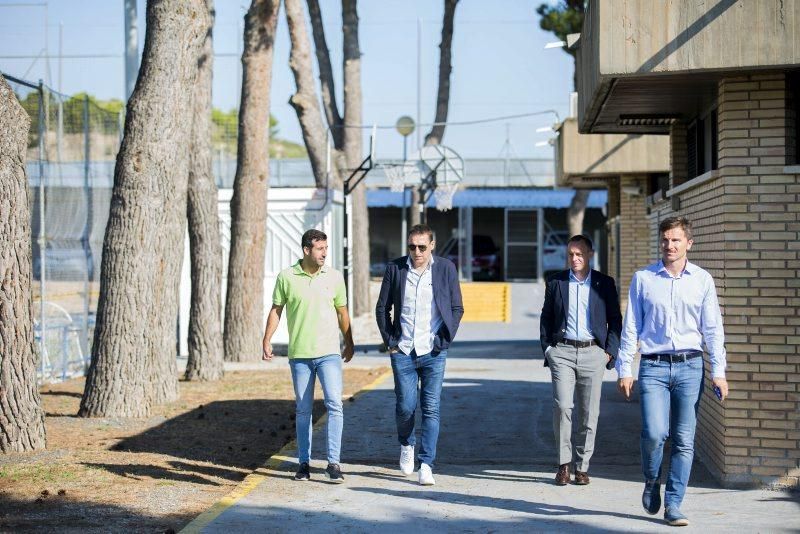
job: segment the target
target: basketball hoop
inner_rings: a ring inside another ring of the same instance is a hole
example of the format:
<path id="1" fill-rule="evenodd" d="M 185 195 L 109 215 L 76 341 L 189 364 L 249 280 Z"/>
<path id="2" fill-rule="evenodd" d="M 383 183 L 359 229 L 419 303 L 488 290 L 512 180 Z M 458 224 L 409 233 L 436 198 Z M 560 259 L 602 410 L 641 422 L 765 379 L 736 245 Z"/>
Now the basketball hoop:
<path id="1" fill-rule="evenodd" d="M 436 209 L 439 211 L 448 211 L 452 209 L 454 196 L 460 184 L 459 182 L 452 182 L 438 185 L 434 191 L 433 191 Z"/>
<path id="2" fill-rule="evenodd" d="M 420 175 L 416 164 L 410 161 L 400 164 L 383 164 L 382 168 L 387 179 L 392 192 L 403 192 L 406 186 L 413 186 L 418 184 L 420 180 Z"/>

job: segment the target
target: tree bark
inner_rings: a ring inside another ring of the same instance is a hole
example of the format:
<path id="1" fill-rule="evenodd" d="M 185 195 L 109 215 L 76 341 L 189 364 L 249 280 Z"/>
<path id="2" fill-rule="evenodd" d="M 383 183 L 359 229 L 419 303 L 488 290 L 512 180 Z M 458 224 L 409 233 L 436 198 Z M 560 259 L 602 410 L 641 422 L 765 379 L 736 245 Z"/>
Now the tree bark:
<path id="1" fill-rule="evenodd" d="M 30 119 L 4 78 L 0 75 L 0 287 L 0 453 L 22 452 L 46 448 L 46 438 L 43 412 L 37 386 L 36 365 L 36 352 L 34 343 L 31 283 L 32 257 L 28 181 L 25 170 L 25 159 Z"/>
<path id="2" fill-rule="evenodd" d="M 178 289 L 185 232 L 188 177 L 188 147 L 191 124 L 189 117 L 197 62 L 208 15 L 204 0 L 162 0 L 147 2 L 145 45 L 137 83 L 128 105 L 124 137 L 117 159 L 110 211 L 103 246 L 100 293 L 91 362 L 79 415 L 94 417 L 126 416 L 137 417 L 147 416 L 152 406 L 176 399 L 178 394 L 176 356 L 176 321 L 178 314 Z"/>
<path id="3" fill-rule="evenodd" d="M 569 232 L 571 236 L 582 234 L 583 230 L 583 225 L 585 210 L 587 204 L 590 191 L 586 189 L 577 189 L 575 192 L 568 209 L 567 218 Z"/>
<path id="4" fill-rule="evenodd" d="M 450 89 L 450 78 L 452 70 L 452 43 L 454 28 L 454 16 L 458 0 L 445 0 L 441 41 L 440 46 L 439 80 L 436 110 L 434 124 L 425 138 L 425 145 L 436 145 L 440 144 L 445 132 L 445 125 L 448 116 Z"/>
<path id="5" fill-rule="evenodd" d="M 362 146 L 362 99 L 359 39 L 358 35 L 359 23 L 356 0 L 342 0 L 343 37 L 344 129 L 344 148 L 348 170 L 359 166 L 364 157 Z M 351 195 L 352 203 L 352 240 L 353 260 L 352 264 L 353 280 L 352 288 L 353 302 L 353 315 L 358 316 L 370 313 L 375 307 L 369 298 L 369 276 L 370 254 L 369 221 L 366 197 L 366 181 L 364 180 L 354 190 Z"/>
<path id="6" fill-rule="evenodd" d="M 340 147 L 335 145 L 336 153 L 331 155 L 334 162 L 332 169 L 336 169 L 334 183 L 326 184 L 326 129 L 323 123 L 313 77 L 309 37 L 307 32 L 302 3 L 298 0 L 284 0 L 291 43 L 290 66 L 294 76 L 297 90 L 289 101 L 295 110 L 298 118 L 314 176 L 317 188 L 332 187 L 341 187 L 341 179 L 336 162 L 342 158 L 339 152 Z M 318 47 L 325 43 L 324 35 L 321 24 L 318 29 L 322 37 L 316 41 Z M 332 75 L 329 80 L 331 99 L 335 103 Z M 334 134 L 334 144 L 337 138 Z"/>
<path id="7" fill-rule="evenodd" d="M 217 380 L 223 376 L 223 357 L 221 313 L 222 250 L 220 240 L 218 210 L 218 194 L 212 167 L 211 133 L 214 0 L 206 0 L 209 17 L 201 53 L 197 61 L 197 76 L 195 81 L 192 114 L 193 125 L 189 147 L 189 174 L 187 214 L 190 246 L 191 276 L 191 302 L 188 341 L 188 359 L 184 377 L 188 380 Z"/>
<path id="8" fill-rule="evenodd" d="M 237 168 L 231 205 L 231 238 L 228 268 L 224 338 L 225 360 L 230 361 L 255 361 L 261 358 L 261 342 L 264 324 L 264 267 L 266 246 L 267 194 L 269 179 L 269 112 L 274 44 L 280 0 L 253 0 L 245 18 L 242 85 L 237 158 Z"/>

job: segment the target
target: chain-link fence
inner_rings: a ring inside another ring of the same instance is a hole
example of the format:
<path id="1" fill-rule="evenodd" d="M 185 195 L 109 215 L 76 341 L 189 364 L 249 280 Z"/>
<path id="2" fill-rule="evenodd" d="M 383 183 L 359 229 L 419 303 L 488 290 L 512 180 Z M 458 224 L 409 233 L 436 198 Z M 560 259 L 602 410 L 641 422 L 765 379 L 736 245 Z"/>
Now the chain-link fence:
<path id="1" fill-rule="evenodd" d="M 27 169 L 29 183 L 33 262 L 34 332 L 40 358 L 38 367 L 41 381 L 61 380 L 83 373 L 88 365 L 99 286 L 100 263 L 104 233 L 109 210 L 115 160 L 120 144 L 124 110 L 121 104 L 100 104 L 86 94 L 62 95 L 41 83 L 37 84 L 4 75 L 32 120 L 28 138 Z"/>

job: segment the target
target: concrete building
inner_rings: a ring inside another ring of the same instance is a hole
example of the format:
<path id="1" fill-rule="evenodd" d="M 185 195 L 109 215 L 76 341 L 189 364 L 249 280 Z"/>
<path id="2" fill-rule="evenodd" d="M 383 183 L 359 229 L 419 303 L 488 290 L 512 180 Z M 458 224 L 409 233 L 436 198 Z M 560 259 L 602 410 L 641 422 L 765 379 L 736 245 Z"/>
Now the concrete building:
<path id="1" fill-rule="evenodd" d="M 707 379 L 697 436 L 699 456 L 725 485 L 774 483 L 798 486 L 800 479 L 800 270 L 800 167 L 797 160 L 800 49 L 795 35 L 800 26 L 800 2 L 730 0 L 653 2 L 649 0 L 591 0 L 577 46 L 578 128 L 581 133 L 665 134 L 669 137 L 670 177 L 646 198 L 652 260 L 657 257 L 657 224 L 668 215 L 683 214 L 694 220 L 696 241 L 690 257 L 715 276 L 725 322 L 731 394 L 724 404 L 715 401 Z"/>
<path id="2" fill-rule="evenodd" d="M 621 295 L 626 295 L 633 272 L 650 261 L 651 257 L 648 217 L 644 200 L 646 196 L 662 188 L 669 175 L 669 138 L 663 135 L 615 134 L 579 134 L 576 117 L 570 117 L 557 125 L 555 145 L 556 186 L 579 189 L 604 189 L 608 191 L 606 237 L 607 249 L 599 251 L 606 259 L 607 273 L 615 278 Z M 626 303 L 622 300 L 623 309 Z"/>

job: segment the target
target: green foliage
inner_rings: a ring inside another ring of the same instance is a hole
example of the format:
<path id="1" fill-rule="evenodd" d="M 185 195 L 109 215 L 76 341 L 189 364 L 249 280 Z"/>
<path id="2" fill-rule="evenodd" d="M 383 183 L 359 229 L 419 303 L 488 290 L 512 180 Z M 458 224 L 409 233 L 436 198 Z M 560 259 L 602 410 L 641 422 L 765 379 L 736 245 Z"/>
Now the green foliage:
<path id="1" fill-rule="evenodd" d="M 238 109 L 234 108 L 226 112 L 215 108 L 212 112 L 212 141 L 214 150 L 222 150 L 230 154 L 236 155 L 238 138 Z M 291 158 L 301 158 L 307 156 L 307 152 L 302 145 L 278 139 L 279 129 L 277 119 L 270 115 L 269 123 L 270 133 L 270 144 L 269 149 L 270 157 Z"/>
<path id="2" fill-rule="evenodd" d="M 541 16 L 540 25 L 541 29 L 551 32 L 557 36 L 559 40 L 566 41 L 569 34 L 576 33 L 580 33 L 583 23 L 586 4 L 585 0 L 561 0 L 554 4 L 541 4 L 535 11 Z M 574 56 L 575 53 L 565 47 L 564 50 Z"/>

